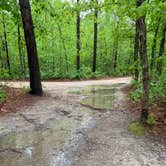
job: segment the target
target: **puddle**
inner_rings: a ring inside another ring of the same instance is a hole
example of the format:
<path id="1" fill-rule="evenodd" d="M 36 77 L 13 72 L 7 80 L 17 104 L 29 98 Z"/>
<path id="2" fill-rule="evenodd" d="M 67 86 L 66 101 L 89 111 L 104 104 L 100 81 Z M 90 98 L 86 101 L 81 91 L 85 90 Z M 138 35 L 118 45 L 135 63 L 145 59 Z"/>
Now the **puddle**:
<path id="1" fill-rule="evenodd" d="M 71 89 L 73 90 L 68 91 L 69 94 L 80 95 L 89 95 L 93 93 L 94 91 L 98 91 L 99 92 L 100 90 L 100 94 L 106 94 L 104 93 L 110 94 L 110 91 L 114 89 L 115 90 L 116 90 L 125 85 L 127 84 L 124 83 L 118 83 L 120 84 L 106 85 L 91 85 L 81 88 L 83 87 L 75 88 Z"/>
<path id="2" fill-rule="evenodd" d="M 63 120 L 54 121 L 54 120 L 50 121 L 46 124 L 45 124 L 43 128 L 36 128 L 33 130 L 28 131 L 19 133 L 12 133 L 6 136 L 0 136 L 0 166 L 29 166 L 33 165 L 38 166 L 56 166 L 54 165 L 63 166 L 70 166 L 72 162 L 72 158 L 74 154 L 76 147 L 76 143 L 79 139 L 79 135 L 75 131 L 83 127 L 87 127 L 91 126 L 88 124 L 92 118 L 87 110 L 82 110 L 82 118 L 78 120 L 76 114 L 74 118 L 63 117 Z"/>
<path id="3" fill-rule="evenodd" d="M 113 107 L 115 98 L 116 89 L 99 89 L 97 90 L 93 89 L 90 95 L 82 98 L 81 103 L 84 105 L 89 106 L 95 109 L 102 109 L 109 110 Z"/>
<path id="4" fill-rule="evenodd" d="M 116 85 L 108 86 L 110 85 L 93 86 L 87 86 L 86 88 L 79 90 L 71 91 L 70 93 L 77 95 L 79 95 L 81 99 L 81 104 L 82 104 L 87 107 L 94 109 L 105 110 L 109 110 L 113 109 L 116 102 L 117 97 L 119 97 L 119 87 L 123 86 L 121 85 L 123 84 L 114 84 Z"/>

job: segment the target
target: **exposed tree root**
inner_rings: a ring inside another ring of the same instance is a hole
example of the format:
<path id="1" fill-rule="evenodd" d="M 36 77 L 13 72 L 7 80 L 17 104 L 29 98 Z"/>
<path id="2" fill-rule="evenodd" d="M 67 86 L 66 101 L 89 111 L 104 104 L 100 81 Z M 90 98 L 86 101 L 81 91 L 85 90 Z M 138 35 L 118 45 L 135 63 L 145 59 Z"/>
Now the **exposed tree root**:
<path id="1" fill-rule="evenodd" d="M 20 154 L 24 153 L 16 149 L 8 148 L 4 148 L 6 149 L 0 149 L 0 153 L 9 152 L 17 153 Z"/>
<path id="2" fill-rule="evenodd" d="M 87 104 L 80 103 L 81 105 L 87 108 L 100 112 L 106 112 L 108 110 L 106 109 L 96 107 L 93 107 Z"/>

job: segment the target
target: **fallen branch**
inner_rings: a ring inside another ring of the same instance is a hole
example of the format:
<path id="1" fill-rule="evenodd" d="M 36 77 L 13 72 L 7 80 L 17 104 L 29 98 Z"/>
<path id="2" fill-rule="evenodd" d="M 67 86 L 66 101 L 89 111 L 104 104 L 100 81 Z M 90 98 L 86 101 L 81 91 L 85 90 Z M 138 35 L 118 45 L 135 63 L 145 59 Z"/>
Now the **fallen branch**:
<path id="1" fill-rule="evenodd" d="M 80 103 L 81 105 L 90 109 L 95 110 L 99 112 L 103 112 L 107 111 L 107 109 L 95 107 L 91 106 L 87 104 Z"/>
<path id="2" fill-rule="evenodd" d="M 8 151 L 21 154 L 24 153 L 20 151 L 15 149 L 10 148 L 6 148 L 4 149 L 0 149 L 0 153 L 2 153 L 7 151 L 10 152 Z"/>
<path id="3" fill-rule="evenodd" d="M 27 116 L 21 113 L 19 115 L 22 117 L 28 122 L 32 124 L 37 125 L 35 121 L 32 119 L 27 118 Z"/>

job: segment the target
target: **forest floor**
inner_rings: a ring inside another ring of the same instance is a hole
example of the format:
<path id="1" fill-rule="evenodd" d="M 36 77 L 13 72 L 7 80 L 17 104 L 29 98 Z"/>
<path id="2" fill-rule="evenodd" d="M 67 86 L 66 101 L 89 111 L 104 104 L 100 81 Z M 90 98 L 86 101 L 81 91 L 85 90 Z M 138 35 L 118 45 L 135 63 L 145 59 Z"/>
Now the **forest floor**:
<path id="1" fill-rule="evenodd" d="M 3 116 L 0 117 L 0 166 L 27 166 L 31 165 L 36 166 L 138 166 L 166 166 L 166 150 L 164 142 L 161 142 L 155 135 L 148 132 L 141 136 L 138 136 L 129 131 L 129 127 L 134 118 L 131 113 L 129 107 L 134 107 L 134 105 L 130 105 L 125 88 L 132 82 L 130 77 L 124 78 L 107 79 L 105 80 L 62 82 L 44 82 L 43 86 L 46 93 L 43 97 L 32 97 L 26 94 L 28 82 L 9 82 L 6 84 L 12 88 L 7 92 L 15 94 L 8 98 L 8 103 L 3 103 L 1 111 Z M 15 93 L 15 88 L 23 88 Z"/>

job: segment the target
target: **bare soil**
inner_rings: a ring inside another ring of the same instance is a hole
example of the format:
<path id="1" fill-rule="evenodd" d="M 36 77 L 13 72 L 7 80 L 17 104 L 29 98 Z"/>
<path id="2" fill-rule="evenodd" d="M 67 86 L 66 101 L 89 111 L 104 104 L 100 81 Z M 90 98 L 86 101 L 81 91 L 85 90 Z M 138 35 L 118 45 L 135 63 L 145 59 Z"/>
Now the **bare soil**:
<path id="1" fill-rule="evenodd" d="M 34 104 L 38 101 L 44 99 L 42 98 L 46 97 L 46 94 L 45 94 L 41 97 L 36 97 L 31 95 L 24 89 L 8 87 L 9 86 L 5 86 L 1 88 L 6 94 L 6 96 L 5 101 L 0 103 L 0 116 L 4 116 L 6 114 L 11 113 L 15 113 L 16 111 L 20 111 L 21 109 L 29 106 Z"/>

